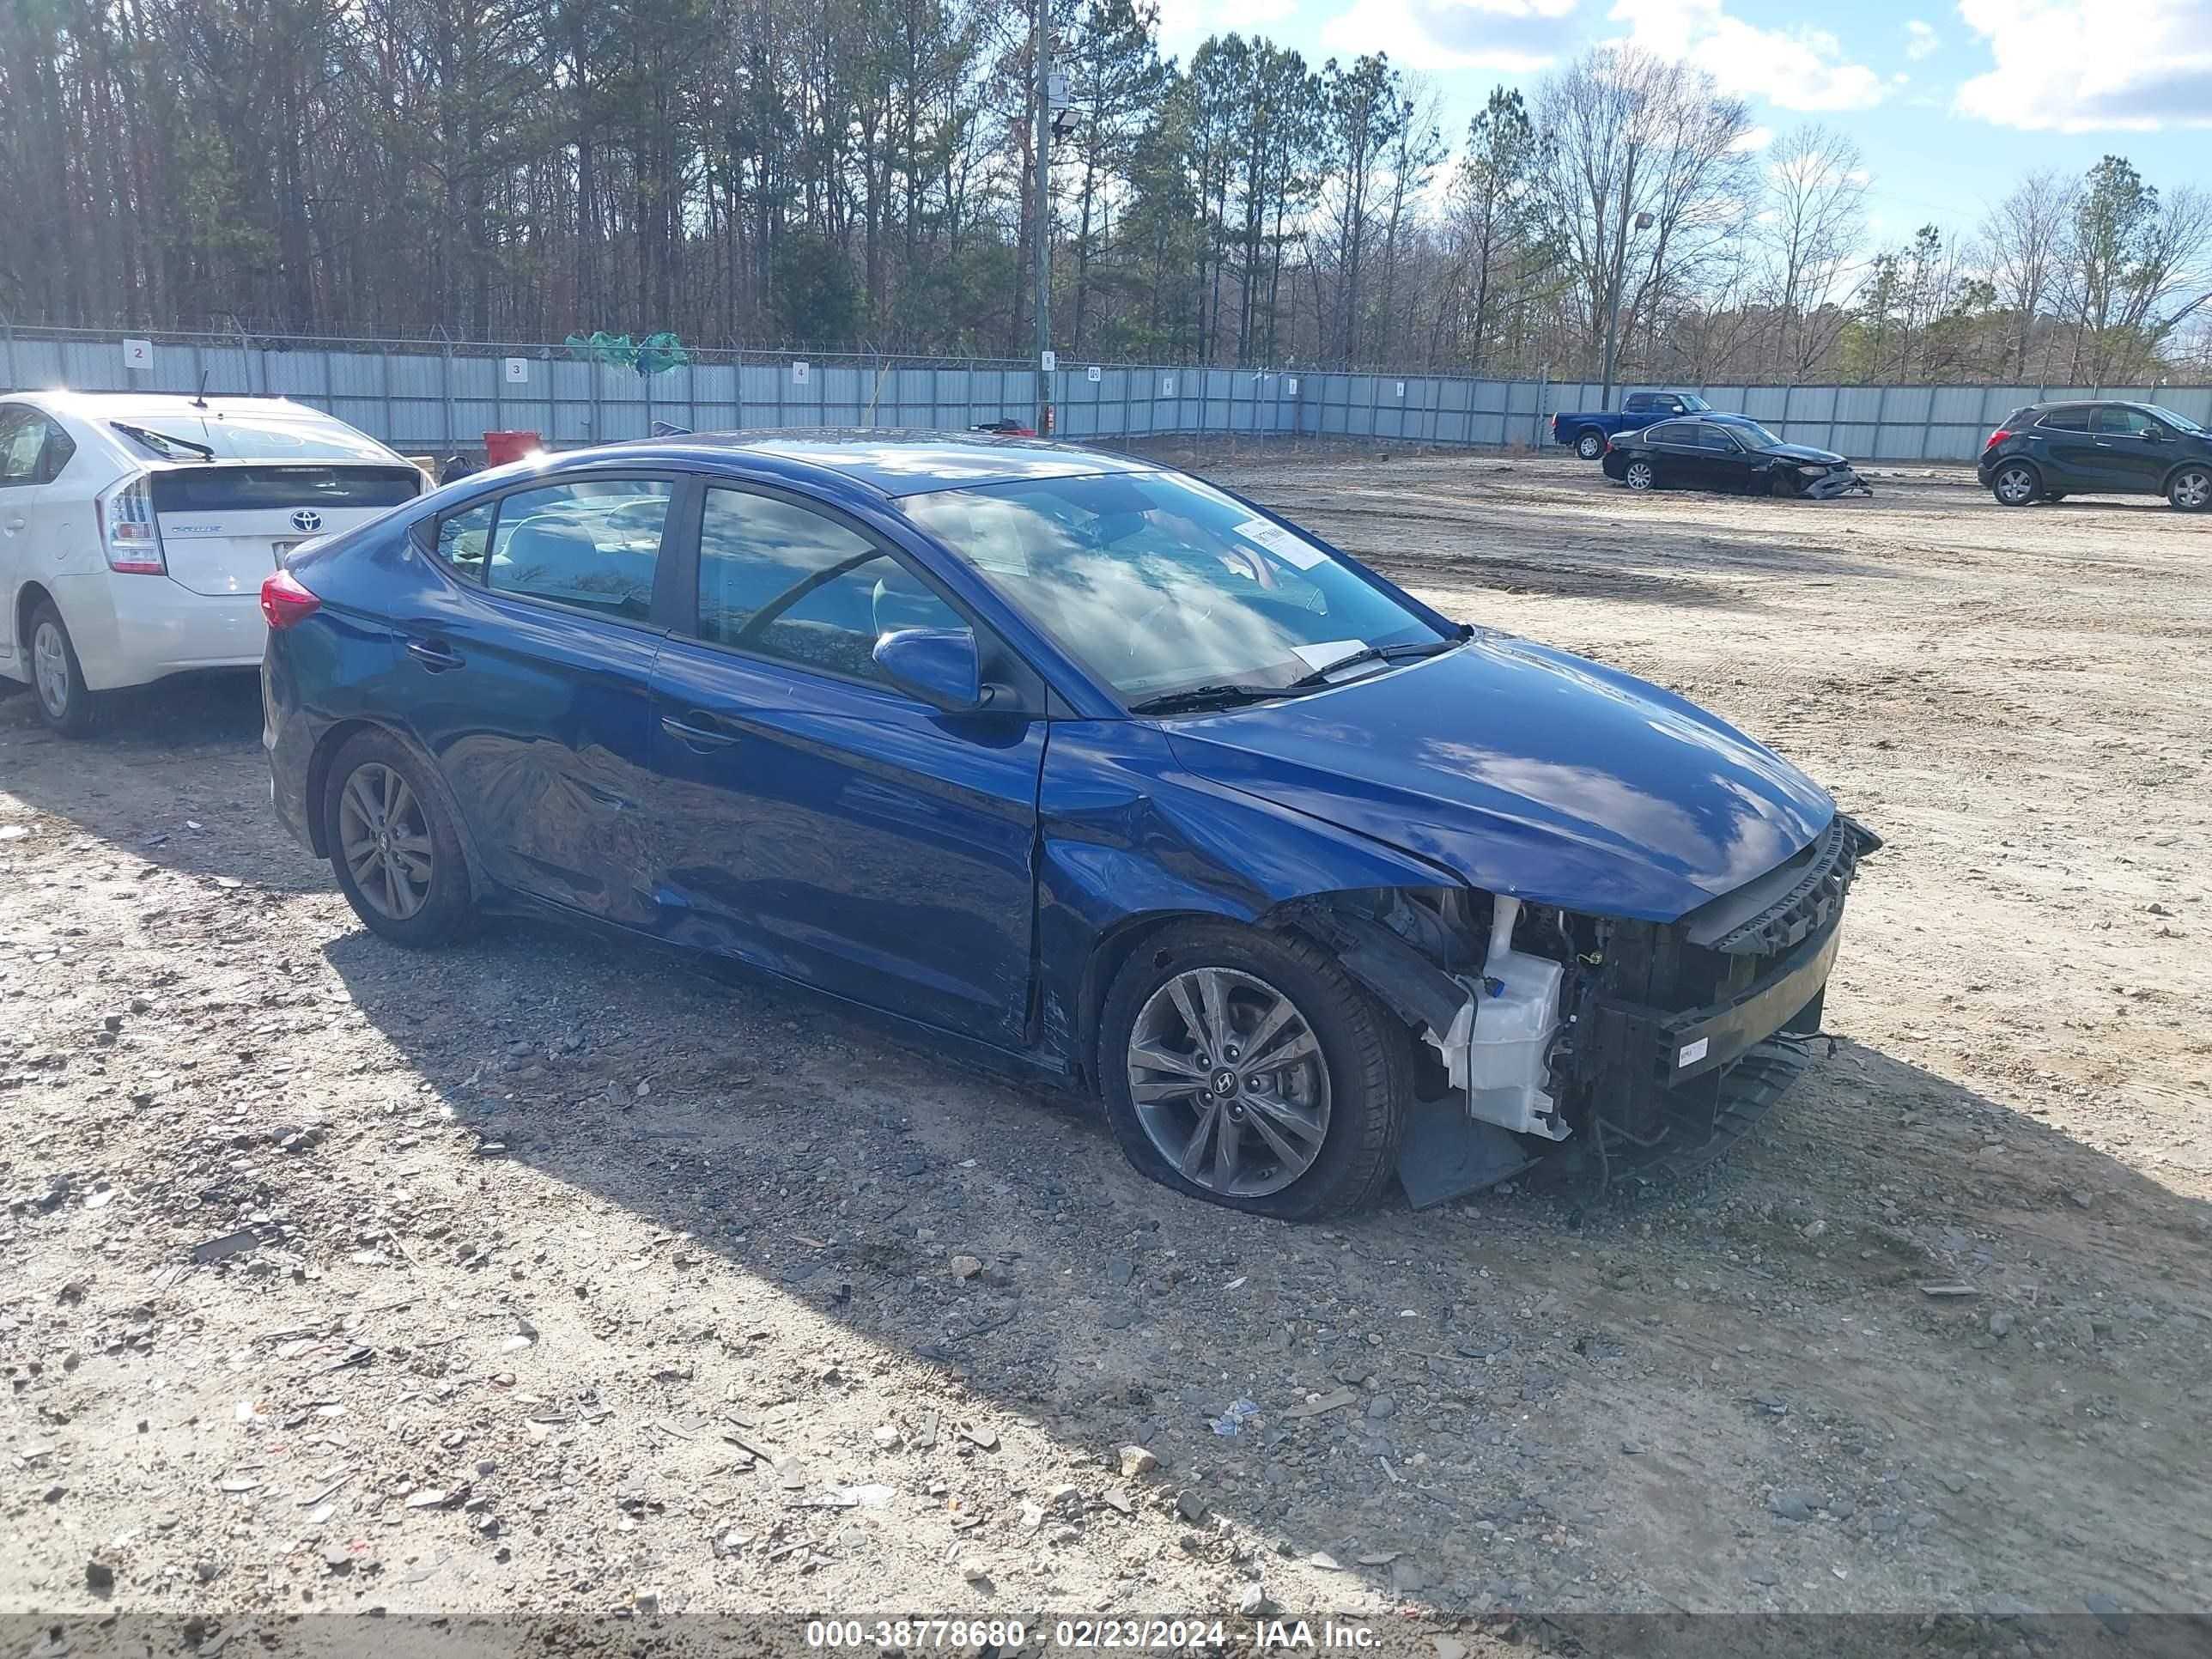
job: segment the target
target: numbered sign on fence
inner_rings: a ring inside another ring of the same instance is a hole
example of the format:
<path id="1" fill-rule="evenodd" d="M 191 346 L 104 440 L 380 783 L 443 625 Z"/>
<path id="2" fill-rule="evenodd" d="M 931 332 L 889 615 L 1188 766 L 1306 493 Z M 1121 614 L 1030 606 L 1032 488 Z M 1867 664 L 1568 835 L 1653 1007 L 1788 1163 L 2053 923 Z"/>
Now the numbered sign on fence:
<path id="1" fill-rule="evenodd" d="M 1171 375 L 1161 377 L 1159 396 L 1170 398 L 1176 396 L 1176 378 Z"/>
<path id="2" fill-rule="evenodd" d="M 1093 364 L 1086 368 L 1086 379 L 1089 383 L 1097 384 L 1102 380 L 1102 370 L 1100 366 Z"/>
<path id="3" fill-rule="evenodd" d="M 791 378 L 793 385 L 802 386 L 810 383 L 811 366 L 808 362 L 794 360 L 791 365 Z"/>
<path id="4" fill-rule="evenodd" d="M 529 377 L 527 359 L 520 357 L 509 357 L 504 360 L 504 380 L 509 384 L 526 384 Z"/>
<path id="5" fill-rule="evenodd" d="M 122 343 L 124 359 L 126 368 L 132 370 L 148 370 L 152 367 L 152 343 L 149 340 L 125 338 Z"/>

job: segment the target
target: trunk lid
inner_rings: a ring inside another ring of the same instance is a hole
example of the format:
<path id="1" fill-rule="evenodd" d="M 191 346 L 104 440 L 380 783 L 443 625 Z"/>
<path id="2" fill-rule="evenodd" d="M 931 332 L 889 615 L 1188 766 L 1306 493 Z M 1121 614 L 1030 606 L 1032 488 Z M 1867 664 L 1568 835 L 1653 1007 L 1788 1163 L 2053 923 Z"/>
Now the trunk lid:
<path id="1" fill-rule="evenodd" d="M 290 550 L 308 540 L 352 528 L 420 494 L 424 483 L 420 471 L 404 462 L 370 464 L 330 461 L 220 461 L 177 464 L 155 471 L 151 478 L 152 505 L 170 578 L 195 592 L 215 595 L 255 593 Z"/>

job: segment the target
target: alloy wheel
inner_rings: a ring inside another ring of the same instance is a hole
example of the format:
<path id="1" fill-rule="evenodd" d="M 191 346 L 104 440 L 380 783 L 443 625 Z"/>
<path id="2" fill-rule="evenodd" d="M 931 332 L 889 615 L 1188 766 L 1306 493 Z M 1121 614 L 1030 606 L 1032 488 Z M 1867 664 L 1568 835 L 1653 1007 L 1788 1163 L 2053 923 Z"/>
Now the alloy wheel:
<path id="1" fill-rule="evenodd" d="M 1328 1067 L 1311 1024 L 1285 994 L 1255 975 L 1231 968 L 1200 968 L 1179 973 L 1152 994 L 1133 1023 L 1126 1061 L 1134 1113 L 1156 1150 L 1189 1182 L 1222 1195 L 1254 1199 L 1280 1191 L 1310 1170 L 1328 1136 L 1331 1096 Z"/>
<path id="2" fill-rule="evenodd" d="M 33 642 L 33 671 L 37 692 L 48 714 L 58 720 L 65 714 L 69 702 L 70 678 L 67 658 L 67 646 L 60 629 L 50 621 L 41 623 L 34 632 Z"/>
<path id="3" fill-rule="evenodd" d="M 2026 467 L 2015 466 L 2003 469 L 1996 475 L 1995 490 L 2000 500 L 2008 505 L 2022 503 L 2031 499 L 2038 491 L 2036 474 Z"/>
<path id="4" fill-rule="evenodd" d="M 1654 475 L 1651 465 L 1644 461 L 1631 462 L 1625 471 L 1625 483 L 1632 490 L 1644 490 L 1650 489 L 1654 482 Z"/>
<path id="5" fill-rule="evenodd" d="M 2172 488 L 2172 501 L 2174 506 L 2188 510 L 2203 510 L 2212 504 L 2212 473 L 2200 468 L 2192 468 L 2176 477 Z"/>
<path id="6" fill-rule="evenodd" d="M 422 808 L 405 779 L 390 767 L 372 761 L 356 769 L 347 780 L 339 799 L 338 832 L 342 855 L 362 898 L 380 915 L 394 921 L 408 920 L 420 911 L 429 897 L 434 871 L 433 842 Z"/>

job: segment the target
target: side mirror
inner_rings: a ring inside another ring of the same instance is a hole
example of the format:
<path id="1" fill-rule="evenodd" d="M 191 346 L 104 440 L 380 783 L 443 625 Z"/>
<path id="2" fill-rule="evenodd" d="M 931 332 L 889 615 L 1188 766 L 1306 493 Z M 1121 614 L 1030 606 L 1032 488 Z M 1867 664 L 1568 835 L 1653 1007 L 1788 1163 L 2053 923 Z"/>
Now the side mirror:
<path id="1" fill-rule="evenodd" d="M 983 700 L 978 653 L 973 632 L 967 629 L 915 628 L 894 630 L 878 637 L 871 655 L 893 684 L 925 702 L 949 712 L 969 712 L 981 707 Z"/>

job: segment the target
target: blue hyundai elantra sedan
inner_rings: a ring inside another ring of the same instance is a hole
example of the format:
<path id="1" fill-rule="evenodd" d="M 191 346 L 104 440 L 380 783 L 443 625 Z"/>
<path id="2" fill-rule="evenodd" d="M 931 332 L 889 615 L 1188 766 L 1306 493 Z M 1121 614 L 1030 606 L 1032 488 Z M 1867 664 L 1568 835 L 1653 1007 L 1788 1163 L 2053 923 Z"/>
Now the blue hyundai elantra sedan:
<path id="1" fill-rule="evenodd" d="M 537 458 L 474 476 L 294 554 L 264 587 L 265 739 L 278 817 L 331 869 L 362 921 L 398 945 L 442 944 L 487 909 L 545 912 L 715 953 L 1097 1094 L 1135 1166 L 1181 1191 L 1255 1212 L 1307 1218 L 1373 1202 L 1395 1175 L 1419 1203 L 1498 1180 L 1556 1146 L 1700 1146 L 1720 1137 L 1790 1036 L 1816 1031 L 1856 862 L 1880 842 L 1788 762 L 1680 698 L 1603 665 L 1444 617 L 1342 552 L 1231 491 L 1146 460 L 987 435 L 809 433 L 684 436 Z"/>

